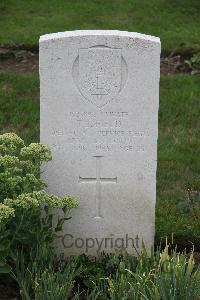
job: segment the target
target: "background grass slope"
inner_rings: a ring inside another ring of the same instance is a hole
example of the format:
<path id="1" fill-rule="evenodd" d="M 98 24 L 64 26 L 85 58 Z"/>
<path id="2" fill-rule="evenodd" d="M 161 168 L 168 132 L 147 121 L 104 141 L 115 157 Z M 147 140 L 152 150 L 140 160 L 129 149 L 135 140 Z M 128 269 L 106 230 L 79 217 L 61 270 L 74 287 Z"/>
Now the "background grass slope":
<path id="1" fill-rule="evenodd" d="M 29 143 L 32 142 L 39 141 L 39 126 L 40 128 L 39 119 L 39 81 L 38 76 L 34 75 L 8 73 L 0 73 L 0 132 L 15 132 Z"/>
<path id="2" fill-rule="evenodd" d="M 200 229 L 194 221 L 193 217 L 187 214 L 182 214 L 178 205 L 178 199 L 182 198 L 186 196 L 186 189 L 192 184 L 200 182 L 200 133 L 199 135 L 200 123 L 199 113 L 200 111 L 200 77 L 193 77 L 185 75 L 178 75 L 176 76 L 167 76 L 161 77 L 160 92 L 159 127 L 158 154 L 157 189 L 156 231 L 158 240 L 167 234 L 169 236 L 173 232 L 177 241 L 183 245 L 187 242 L 192 241 L 199 247 Z"/>
<path id="3" fill-rule="evenodd" d="M 172 231 L 175 235 L 175 239 L 180 243 L 190 241 L 197 243 L 200 236 L 199 228 L 196 228 L 194 221 L 191 216 L 187 214 L 183 215 L 179 208 L 177 199 L 184 196 L 186 184 L 194 182 L 199 177 L 200 169 L 200 162 L 199 158 L 200 148 L 199 130 L 200 126 L 199 109 L 200 81 L 200 77 L 195 77 L 184 75 L 177 75 L 175 76 L 165 76 L 161 77 L 160 97 L 159 124 L 158 159 L 157 186 L 156 230 L 157 240 L 167 235 L 171 237 Z M 7 132 L 14 131 L 22 137 L 28 142 L 39 141 L 39 82 L 37 74 L 28 75 L 9 73 L 0 73 L 0 132 Z"/>
<path id="4" fill-rule="evenodd" d="M 200 48 L 200 0 L 194 0 L 118 0 L 38 0 L 0 0 L 0 43 L 23 43 L 27 45 L 37 45 L 39 36 L 46 33 L 69 30 L 84 29 L 117 29 L 121 30 L 136 31 L 161 37 L 163 49 L 170 51 L 176 47 L 187 47 Z"/>

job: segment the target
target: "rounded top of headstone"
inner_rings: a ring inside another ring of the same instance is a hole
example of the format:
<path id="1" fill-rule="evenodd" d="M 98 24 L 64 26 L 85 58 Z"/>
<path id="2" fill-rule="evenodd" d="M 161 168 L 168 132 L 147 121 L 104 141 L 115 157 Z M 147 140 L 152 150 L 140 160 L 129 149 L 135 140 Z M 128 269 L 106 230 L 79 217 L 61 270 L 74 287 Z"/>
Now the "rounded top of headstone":
<path id="1" fill-rule="evenodd" d="M 40 38 L 40 42 L 41 42 L 54 39 L 60 39 L 70 37 L 92 36 L 111 36 L 126 37 L 136 39 L 146 40 L 152 42 L 159 43 L 160 45 L 160 38 L 153 36 L 139 33 L 135 32 L 122 31 L 116 30 L 77 30 L 73 31 L 70 31 L 60 32 L 42 35 Z"/>

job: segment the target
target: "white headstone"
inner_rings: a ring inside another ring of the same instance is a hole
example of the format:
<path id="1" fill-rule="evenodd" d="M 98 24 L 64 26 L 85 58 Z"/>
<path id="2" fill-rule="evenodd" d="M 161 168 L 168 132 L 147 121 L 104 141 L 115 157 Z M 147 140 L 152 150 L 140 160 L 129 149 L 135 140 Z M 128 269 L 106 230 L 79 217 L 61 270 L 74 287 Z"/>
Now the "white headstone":
<path id="1" fill-rule="evenodd" d="M 131 32 L 109 31 L 90 31 L 73 31 L 45 35 L 40 38 L 40 80 L 41 102 L 41 142 L 49 145 L 52 151 L 53 159 L 45 169 L 43 176 L 48 182 L 50 192 L 60 195 L 67 194 L 75 196 L 79 202 L 79 208 L 72 212 L 72 218 L 66 222 L 62 236 L 57 242 L 58 252 L 67 255 L 85 253 L 89 255 L 95 255 L 103 251 L 108 253 L 117 249 L 125 248 L 130 253 L 135 254 L 140 251 L 140 247 L 143 239 L 149 249 L 154 243 L 154 228 L 155 218 L 157 147 L 158 125 L 160 49 L 160 42 L 159 38 Z"/>

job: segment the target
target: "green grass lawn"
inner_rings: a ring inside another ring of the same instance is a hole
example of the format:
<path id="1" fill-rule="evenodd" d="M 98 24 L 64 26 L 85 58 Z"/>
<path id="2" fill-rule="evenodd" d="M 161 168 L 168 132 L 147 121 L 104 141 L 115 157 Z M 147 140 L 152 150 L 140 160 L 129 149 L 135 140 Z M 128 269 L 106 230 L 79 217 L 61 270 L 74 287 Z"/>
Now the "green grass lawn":
<path id="1" fill-rule="evenodd" d="M 200 108 L 200 77 L 195 77 L 183 75 L 176 75 L 178 76 L 161 77 L 160 94 L 159 129 L 158 151 L 157 198 L 156 230 L 158 238 L 163 237 L 167 234 L 174 233 L 175 237 L 180 243 L 184 244 L 184 241 L 193 241 L 199 244 L 200 233 L 192 217 L 188 215 L 182 215 L 177 205 L 177 200 L 185 196 L 185 191 L 188 186 L 200 180 L 200 141 L 199 137 L 200 120 L 199 116 Z"/>
<path id="2" fill-rule="evenodd" d="M 39 141 L 39 78 L 35 75 L 28 75 L 5 73 L 0 73 L 0 132 L 16 132 L 20 136 L 25 139 L 27 143 Z"/>
<path id="3" fill-rule="evenodd" d="M 185 187 L 199 178 L 200 168 L 200 147 L 199 130 L 200 126 L 199 109 L 200 85 L 200 77 L 195 77 L 184 75 L 177 75 L 175 76 L 163 76 L 161 79 L 161 89 L 159 119 L 158 165 L 157 183 L 156 235 L 158 240 L 167 235 L 170 237 L 172 232 L 175 234 L 175 238 L 179 243 L 187 241 L 193 241 L 197 243 L 200 236 L 200 232 L 195 226 L 194 221 L 190 215 L 182 215 L 176 201 L 184 195 Z M 10 73 L 0 73 L 0 132 L 9 132 L 14 131 L 22 137 L 28 142 L 39 141 L 39 81 L 37 75 L 26 75 Z"/>
<path id="4" fill-rule="evenodd" d="M 69 30 L 84 29 L 115 29 L 133 31 L 159 36 L 162 42 L 162 49 L 169 51 L 177 47 L 189 47 L 200 48 L 200 0 L 194 0 L 105 0 L 0 0 L 0 43 L 23 43 L 27 45 L 37 45 L 39 36 L 46 33 Z"/>

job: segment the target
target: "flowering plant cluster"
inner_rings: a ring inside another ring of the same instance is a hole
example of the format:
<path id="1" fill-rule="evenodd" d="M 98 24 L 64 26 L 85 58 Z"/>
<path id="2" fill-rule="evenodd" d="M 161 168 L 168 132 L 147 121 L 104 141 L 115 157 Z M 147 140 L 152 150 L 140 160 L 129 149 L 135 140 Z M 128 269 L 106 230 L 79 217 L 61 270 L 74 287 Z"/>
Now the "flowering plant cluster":
<path id="1" fill-rule="evenodd" d="M 5 198 L 13 198 L 25 192 L 31 192 L 36 190 L 40 190 L 46 186 L 45 182 L 40 179 L 40 168 L 41 162 L 51 160 L 51 153 L 48 147 L 45 145 L 33 143 L 26 147 L 23 140 L 13 133 L 7 133 L 0 136 L 0 199 L 1 203 Z"/>
<path id="2" fill-rule="evenodd" d="M 1 224 L 5 224 L 12 216 L 13 218 L 15 214 L 14 213 L 14 209 L 4 204 L 0 204 L 0 227 L 1 225 Z"/>
<path id="3" fill-rule="evenodd" d="M 77 203 L 73 197 L 69 196 L 65 196 L 59 197 L 54 195 L 48 194 L 43 190 L 46 185 L 44 181 L 40 179 L 40 168 L 42 162 L 51 160 L 51 151 L 47 146 L 39 143 L 32 143 L 26 147 L 23 140 L 14 133 L 8 133 L 0 135 L 0 245 L 0 272 L 7 270 L 6 265 L 6 261 L 16 256 L 17 251 L 24 251 L 25 256 L 35 255 L 39 248 L 44 248 L 51 252 L 53 242 L 57 231 L 62 230 L 62 226 L 67 219 L 71 209 L 77 207 Z M 60 209 L 59 217 L 56 217 L 53 213 L 53 209 Z"/>

